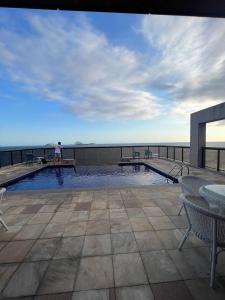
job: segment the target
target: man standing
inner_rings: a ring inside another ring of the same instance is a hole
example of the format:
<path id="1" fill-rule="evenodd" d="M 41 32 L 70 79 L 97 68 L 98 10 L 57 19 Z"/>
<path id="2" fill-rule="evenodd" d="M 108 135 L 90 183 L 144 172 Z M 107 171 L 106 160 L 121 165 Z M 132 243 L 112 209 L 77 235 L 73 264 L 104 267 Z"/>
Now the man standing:
<path id="1" fill-rule="evenodd" d="M 61 151 L 62 147 L 61 142 L 57 142 L 59 143 L 55 146 L 55 161 L 59 162 L 62 161 L 61 156 Z"/>

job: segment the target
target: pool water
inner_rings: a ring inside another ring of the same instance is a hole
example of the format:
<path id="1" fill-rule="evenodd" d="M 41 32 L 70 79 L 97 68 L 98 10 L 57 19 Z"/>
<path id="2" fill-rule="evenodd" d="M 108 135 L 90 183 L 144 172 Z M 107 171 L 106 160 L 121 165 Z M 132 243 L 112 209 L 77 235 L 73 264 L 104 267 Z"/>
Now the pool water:
<path id="1" fill-rule="evenodd" d="M 10 184 L 7 188 L 8 191 L 27 190 L 53 189 L 74 188 L 96 188 L 100 187 L 104 188 L 111 187 L 134 186 L 144 186 L 156 184 L 164 184 L 167 182 L 165 177 L 153 171 L 149 168 L 143 165 L 132 165 L 126 166 L 111 165 L 107 166 L 87 166 L 65 167 L 47 167 L 14 183 Z"/>

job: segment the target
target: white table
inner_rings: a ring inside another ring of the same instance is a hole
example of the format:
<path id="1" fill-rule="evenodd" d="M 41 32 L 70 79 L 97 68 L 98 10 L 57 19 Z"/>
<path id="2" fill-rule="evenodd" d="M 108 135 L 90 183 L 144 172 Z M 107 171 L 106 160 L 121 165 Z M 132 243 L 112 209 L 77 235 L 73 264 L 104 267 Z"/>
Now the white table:
<path id="1" fill-rule="evenodd" d="M 199 190 L 200 195 L 205 198 L 209 205 L 210 209 L 224 214 L 225 212 L 225 185 L 219 185 L 214 184 L 210 185 L 202 186 Z"/>

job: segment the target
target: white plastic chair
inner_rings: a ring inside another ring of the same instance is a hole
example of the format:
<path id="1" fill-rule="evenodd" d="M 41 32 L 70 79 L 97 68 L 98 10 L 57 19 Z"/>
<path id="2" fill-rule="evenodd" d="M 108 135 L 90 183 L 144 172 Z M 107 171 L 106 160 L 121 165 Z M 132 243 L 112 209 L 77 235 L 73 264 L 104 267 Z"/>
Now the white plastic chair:
<path id="1" fill-rule="evenodd" d="M 5 222 L 4 221 L 1 216 L 3 213 L 0 209 L 0 222 L 3 226 L 5 229 L 6 230 L 8 231 L 8 228 Z M 4 193 L 6 192 L 6 188 L 0 188 L 0 204 L 2 202 Z"/>
<path id="2" fill-rule="evenodd" d="M 225 216 L 222 216 L 210 211 L 206 202 L 202 197 L 185 196 L 183 193 L 180 198 L 183 203 L 184 208 L 187 216 L 189 226 L 180 244 L 178 249 L 181 251 L 186 240 L 191 232 L 192 232 L 200 239 L 210 244 L 211 250 L 211 258 L 210 283 L 210 287 L 215 288 L 215 281 L 216 267 L 218 259 L 218 255 L 223 251 L 225 251 Z"/>

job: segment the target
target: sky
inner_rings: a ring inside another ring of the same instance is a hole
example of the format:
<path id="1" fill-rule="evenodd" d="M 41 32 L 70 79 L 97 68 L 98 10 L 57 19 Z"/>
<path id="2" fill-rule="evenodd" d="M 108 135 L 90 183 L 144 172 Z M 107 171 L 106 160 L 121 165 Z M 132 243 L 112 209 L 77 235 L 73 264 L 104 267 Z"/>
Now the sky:
<path id="1" fill-rule="evenodd" d="M 72 144 L 78 141 L 85 143 L 136 143 L 189 142 L 190 113 L 225 101 L 225 19 L 145 15 L 70 12 L 12 9 L 0 9 L 0 145 L 40 145 L 60 141 L 64 144 Z M 218 122 L 207 127 L 207 137 L 209 141 L 225 141 L 224 133 L 225 123 Z"/>

